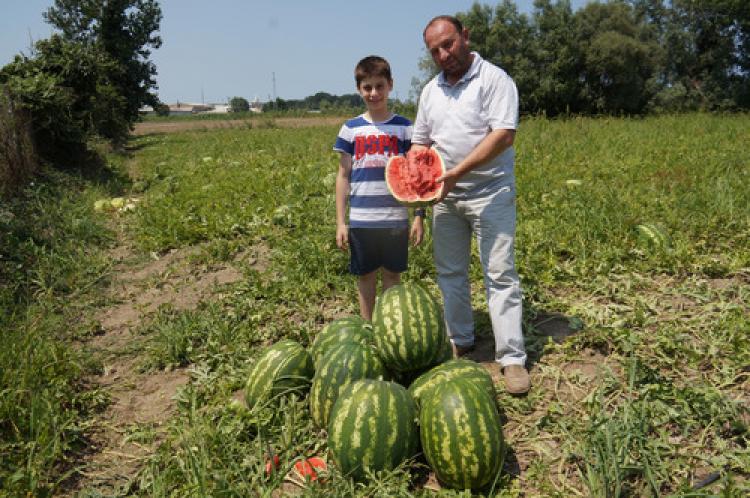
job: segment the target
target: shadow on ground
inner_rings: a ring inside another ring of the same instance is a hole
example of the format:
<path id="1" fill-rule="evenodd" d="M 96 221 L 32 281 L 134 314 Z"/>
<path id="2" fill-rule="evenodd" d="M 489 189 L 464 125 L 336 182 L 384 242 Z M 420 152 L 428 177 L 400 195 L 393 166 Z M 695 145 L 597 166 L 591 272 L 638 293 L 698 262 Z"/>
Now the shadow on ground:
<path id="1" fill-rule="evenodd" d="M 544 345 L 551 339 L 556 343 L 561 343 L 571 336 L 583 330 L 583 324 L 578 317 L 568 316 L 561 313 L 540 311 L 536 310 L 534 314 L 534 318 L 524 322 L 524 337 L 528 358 L 526 367 L 530 370 L 538 363 L 543 355 Z M 495 342 L 491 327 L 489 316 L 487 312 L 476 312 L 475 317 L 476 330 L 475 343 L 475 349 L 469 353 L 465 357 L 480 363 L 490 363 L 495 361 Z"/>

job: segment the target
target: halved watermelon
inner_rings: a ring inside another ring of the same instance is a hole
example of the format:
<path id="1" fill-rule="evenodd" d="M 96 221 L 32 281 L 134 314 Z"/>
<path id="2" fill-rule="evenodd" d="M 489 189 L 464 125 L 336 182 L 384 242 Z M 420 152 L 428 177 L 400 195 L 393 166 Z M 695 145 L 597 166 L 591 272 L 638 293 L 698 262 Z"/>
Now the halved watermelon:
<path id="1" fill-rule="evenodd" d="M 385 178 L 389 191 L 398 202 L 409 207 L 421 207 L 433 204 L 439 199 L 442 191 L 443 183 L 434 181 L 446 172 L 444 163 L 438 152 L 432 148 L 411 151 L 405 156 L 392 156 L 386 165 Z"/>

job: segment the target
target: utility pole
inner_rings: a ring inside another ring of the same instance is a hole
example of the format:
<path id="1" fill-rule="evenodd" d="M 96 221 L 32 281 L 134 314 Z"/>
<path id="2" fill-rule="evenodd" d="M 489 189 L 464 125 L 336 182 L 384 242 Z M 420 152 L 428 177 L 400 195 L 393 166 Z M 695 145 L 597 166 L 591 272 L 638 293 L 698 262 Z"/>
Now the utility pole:
<path id="1" fill-rule="evenodd" d="M 273 94 L 274 108 L 275 110 L 277 105 L 276 102 L 277 98 L 276 89 L 276 83 L 275 72 L 272 72 L 272 82 Z"/>

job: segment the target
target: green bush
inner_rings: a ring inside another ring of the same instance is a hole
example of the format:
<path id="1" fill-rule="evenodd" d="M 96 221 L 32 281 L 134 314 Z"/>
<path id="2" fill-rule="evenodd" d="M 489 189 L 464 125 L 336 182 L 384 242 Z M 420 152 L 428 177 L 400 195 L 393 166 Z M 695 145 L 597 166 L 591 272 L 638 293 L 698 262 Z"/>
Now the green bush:
<path id="1" fill-rule="evenodd" d="M 51 160 L 59 160 L 73 156 L 85 150 L 85 142 L 95 134 L 114 141 L 122 141 L 128 136 L 130 124 L 124 117 L 125 100 L 110 83 L 108 76 L 118 69 L 115 63 L 103 53 L 92 46 L 67 41 L 54 34 L 51 38 L 37 42 L 33 57 L 17 55 L 13 61 L 0 70 L 0 83 L 6 85 L 18 106 L 30 115 L 32 135 L 42 156 Z"/>
<path id="2" fill-rule="evenodd" d="M 240 97 L 233 97 L 229 102 L 230 107 L 232 112 L 247 112 L 250 108 L 249 103 L 246 98 Z"/>

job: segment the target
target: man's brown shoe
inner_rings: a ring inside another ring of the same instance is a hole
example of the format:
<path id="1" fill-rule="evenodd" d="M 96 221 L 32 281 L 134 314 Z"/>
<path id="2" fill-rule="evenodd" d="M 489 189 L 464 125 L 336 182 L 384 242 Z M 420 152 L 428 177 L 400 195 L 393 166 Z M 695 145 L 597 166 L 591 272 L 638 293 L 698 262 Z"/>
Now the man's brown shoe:
<path id="1" fill-rule="evenodd" d="M 503 372 L 507 391 L 512 394 L 523 394 L 528 392 L 530 388 L 530 377 L 525 367 L 521 365 L 509 365 L 503 368 Z"/>
<path id="2" fill-rule="evenodd" d="M 470 345 L 464 346 L 457 345 L 451 341 L 451 345 L 453 349 L 453 354 L 454 358 L 460 358 L 472 352 L 475 348 L 474 344 Z"/>

